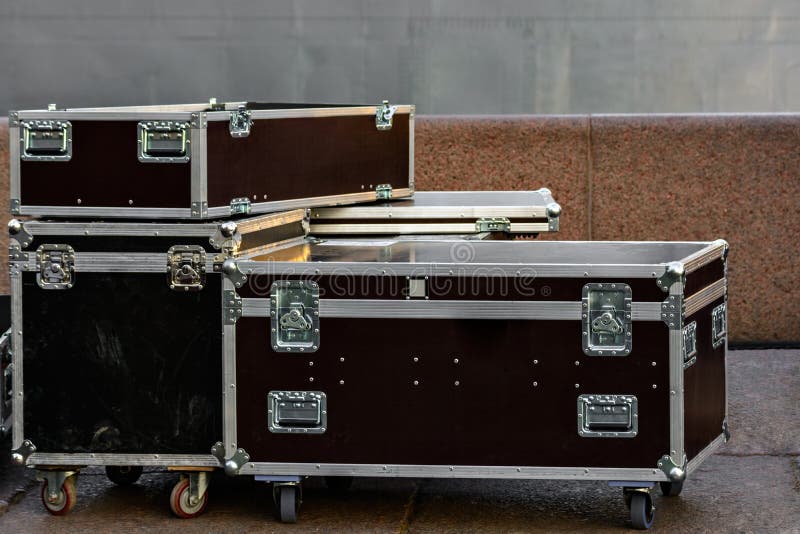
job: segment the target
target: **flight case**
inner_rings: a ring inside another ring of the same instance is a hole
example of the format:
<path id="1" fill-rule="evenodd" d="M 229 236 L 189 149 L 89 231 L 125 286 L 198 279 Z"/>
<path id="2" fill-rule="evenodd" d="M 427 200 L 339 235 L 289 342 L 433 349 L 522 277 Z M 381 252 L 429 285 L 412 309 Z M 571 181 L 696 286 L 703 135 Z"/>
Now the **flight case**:
<path id="1" fill-rule="evenodd" d="M 303 239 L 308 229 L 306 209 L 222 222 L 187 223 L 20 221 L 9 222 L 12 319 L 12 363 L 0 366 L 12 384 L 2 394 L 13 394 L 12 457 L 21 464 L 38 469 L 45 482 L 42 502 L 55 515 L 67 514 L 76 501 L 75 476 L 82 466 L 104 466 L 112 481 L 122 484 L 135 482 L 144 466 L 160 466 L 188 473 L 174 488 L 170 505 L 183 518 L 202 511 L 206 501 L 207 472 L 220 465 L 211 448 L 223 438 L 223 386 L 221 317 L 225 306 L 221 284 L 222 272 L 231 266 L 225 262 L 245 250 L 256 251 Z"/>
<path id="2" fill-rule="evenodd" d="M 357 243 L 310 242 L 235 259 L 237 276 L 221 281 L 229 308 L 222 338 L 225 383 L 237 386 L 224 400 L 224 459 L 226 472 L 272 482 L 279 518 L 297 520 L 300 477 L 418 477 L 601 480 L 622 487 L 634 527 L 649 528 L 654 512 L 650 490 L 657 482 L 666 496 L 680 493 L 684 480 L 728 437 L 726 386 L 726 243 L 495 241 L 430 242 L 399 239 Z"/>
<path id="3" fill-rule="evenodd" d="M 9 113 L 11 208 L 14 215 L 82 217 L 213 219 L 238 214 L 252 214 L 409 196 L 413 193 L 414 106 L 402 105 L 343 106 L 320 104 L 270 104 L 247 102 L 217 104 L 214 99 L 208 104 L 98 108 L 36 110 Z"/>

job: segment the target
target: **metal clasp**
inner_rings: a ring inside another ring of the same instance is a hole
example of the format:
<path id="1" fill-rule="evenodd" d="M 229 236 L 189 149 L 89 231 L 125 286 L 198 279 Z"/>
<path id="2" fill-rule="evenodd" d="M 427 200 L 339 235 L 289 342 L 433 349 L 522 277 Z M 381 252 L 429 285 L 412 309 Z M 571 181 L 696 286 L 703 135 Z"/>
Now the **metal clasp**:
<path id="1" fill-rule="evenodd" d="M 74 270 L 75 258 L 75 252 L 69 245 L 59 244 L 43 244 L 36 251 L 37 268 L 38 270 L 36 278 L 39 286 L 44 289 L 65 289 L 72 288 L 75 282 L 75 274 Z"/>
<path id="2" fill-rule="evenodd" d="M 251 116 L 251 111 L 247 110 L 244 105 L 240 105 L 237 110 L 230 113 L 229 131 L 231 136 L 235 138 L 241 138 L 248 137 L 253 123 Z"/>
<path id="3" fill-rule="evenodd" d="M 138 123 L 137 129 L 138 137 L 138 161 L 145 163 L 184 163 L 189 161 L 191 156 L 190 126 L 188 122 L 174 121 L 143 121 Z"/>
<path id="4" fill-rule="evenodd" d="M 29 121 L 19 121 L 22 132 L 20 139 L 20 156 L 23 161 L 70 161 L 72 153 L 72 129 L 70 121 L 54 120 L 33 120 Z"/>
<path id="5" fill-rule="evenodd" d="M 277 352 L 314 352 L 318 349 L 320 336 L 319 319 L 319 289 L 316 282 L 292 280 L 280 280 L 272 283 L 270 299 L 271 333 L 272 349 Z"/>
<path id="6" fill-rule="evenodd" d="M 712 342 L 713 348 L 719 347 L 725 340 L 727 328 L 726 305 L 725 303 L 719 305 L 712 310 Z"/>
<path id="7" fill-rule="evenodd" d="M 376 109 L 376 116 L 375 121 L 377 130 L 382 131 L 391 130 L 393 122 L 393 116 L 397 110 L 397 106 L 390 106 L 388 100 L 383 100 L 382 105 L 379 105 Z"/>
<path id="8" fill-rule="evenodd" d="M 204 288 L 206 276 L 206 253 L 203 247 L 195 245 L 175 245 L 168 250 L 167 271 L 169 288 L 176 291 L 199 291 Z"/>
<path id="9" fill-rule="evenodd" d="M 230 202 L 230 211 L 231 215 L 244 214 L 249 214 L 251 211 L 251 202 L 249 198 L 245 197 L 239 197 L 237 198 L 233 198 Z"/>
<path id="10" fill-rule="evenodd" d="M 626 356 L 630 353 L 632 345 L 631 321 L 631 310 L 632 298 L 630 285 L 619 283 L 590 283 L 583 286 L 582 311 L 583 326 L 582 331 L 582 341 L 584 353 L 591 356 Z"/>
<path id="11" fill-rule="evenodd" d="M 685 370 L 697 361 L 697 322 L 693 321 L 685 326 L 682 331 L 683 337 L 683 366 Z"/>
<path id="12" fill-rule="evenodd" d="M 508 218 L 500 217 L 495 218 L 481 218 L 476 221 L 476 230 L 478 233 L 485 232 L 509 232 L 512 224 Z"/>
<path id="13" fill-rule="evenodd" d="M 386 200 L 392 198 L 393 190 L 392 186 L 389 184 L 381 184 L 375 187 L 375 191 L 377 200 Z"/>

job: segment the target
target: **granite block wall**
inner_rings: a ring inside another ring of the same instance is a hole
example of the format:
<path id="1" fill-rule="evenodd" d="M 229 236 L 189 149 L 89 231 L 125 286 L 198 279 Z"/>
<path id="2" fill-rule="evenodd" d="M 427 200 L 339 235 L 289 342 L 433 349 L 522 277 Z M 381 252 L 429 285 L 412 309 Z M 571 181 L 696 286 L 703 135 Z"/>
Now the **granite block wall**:
<path id="1" fill-rule="evenodd" d="M 800 222 L 800 114 L 712 115 L 623 115 L 418 117 L 416 123 L 415 157 L 416 186 L 420 190 L 489 190 L 550 188 L 563 209 L 560 233 L 544 239 L 593 240 L 709 240 L 724 238 L 730 242 L 729 331 L 732 342 L 800 342 L 800 317 L 793 304 L 800 301 L 800 263 L 797 259 Z M 0 121 L 0 205 L 8 221 L 8 121 Z M 7 256 L 0 253 L 0 292 L 8 293 Z M 0 247 L 7 248 L 7 233 L 1 231 Z"/>

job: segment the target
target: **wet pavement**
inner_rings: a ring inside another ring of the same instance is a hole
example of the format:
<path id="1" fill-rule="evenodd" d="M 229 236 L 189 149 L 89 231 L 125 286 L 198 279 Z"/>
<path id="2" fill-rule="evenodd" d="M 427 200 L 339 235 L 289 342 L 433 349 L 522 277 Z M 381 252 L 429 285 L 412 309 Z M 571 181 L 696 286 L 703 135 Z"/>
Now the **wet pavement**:
<path id="1" fill-rule="evenodd" d="M 620 531 L 626 529 L 627 512 L 619 489 L 598 482 L 396 479 L 357 479 L 348 492 L 329 491 L 319 478 L 303 482 L 304 500 L 297 525 L 285 525 L 274 521 L 271 487 L 246 477 L 230 478 L 215 472 L 209 490 L 210 502 L 204 515 L 191 520 L 174 519 L 168 508 L 169 494 L 179 475 L 148 469 L 137 484 L 120 488 L 109 482 L 101 468 L 83 469 L 78 480 L 78 503 L 70 515 L 56 518 L 44 511 L 40 499 L 40 485 L 33 482 L 31 471 L 12 466 L 5 460 L 0 469 L 0 532 L 50 532 L 56 530 L 130 531 L 135 530 L 202 532 L 306 531 L 313 532 L 503 532 Z M 654 531 L 703 531 L 800 532 L 800 350 L 796 350 L 730 351 L 729 380 L 731 441 L 707 461 L 688 480 L 680 497 L 655 499 L 657 510 Z"/>

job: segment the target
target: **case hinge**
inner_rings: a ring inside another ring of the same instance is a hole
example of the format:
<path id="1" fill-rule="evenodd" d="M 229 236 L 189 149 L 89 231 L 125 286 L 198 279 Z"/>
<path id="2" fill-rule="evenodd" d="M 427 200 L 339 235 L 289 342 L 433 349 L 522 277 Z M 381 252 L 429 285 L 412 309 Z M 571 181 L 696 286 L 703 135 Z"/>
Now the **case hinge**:
<path id="1" fill-rule="evenodd" d="M 511 227 L 511 223 L 508 218 L 500 217 L 495 217 L 493 218 L 479 218 L 476 222 L 476 232 L 480 233 L 483 232 L 510 232 Z"/>
<path id="2" fill-rule="evenodd" d="M 584 353 L 591 356 L 627 356 L 632 351 L 632 318 L 631 314 L 632 296 L 630 285 L 619 283 L 590 283 L 583 286 L 582 305 L 582 337 Z"/>
<path id="3" fill-rule="evenodd" d="M 393 116 L 397 110 L 397 106 L 390 106 L 388 100 L 383 100 L 382 104 L 376 108 L 376 116 L 375 121 L 377 130 L 382 131 L 391 130 L 393 122 Z"/>
<path id="4" fill-rule="evenodd" d="M 206 253 L 203 247 L 195 245 L 175 245 L 168 250 L 167 269 L 169 288 L 175 291 L 199 291 L 204 288 L 206 276 Z"/>
<path id="5" fill-rule="evenodd" d="M 229 130 L 231 137 L 238 138 L 244 138 L 249 136 L 253 122 L 251 118 L 251 111 L 246 109 L 245 106 L 239 106 L 237 110 L 231 112 L 230 115 Z"/>
<path id="6" fill-rule="evenodd" d="M 272 283 L 270 299 L 271 333 L 272 349 L 277 352 L 315 352 L 319 346 L 320 335 L 319 314 L 319 290 L 317 282 L 298 280 L 279 280 Z"/>
<path id="7" fill-rule="evenodd" d="M 376 199 L 381 200 L 391 199 L 393 190 L 392 186 L 389 184 L 383 184 L 376 186 L 375 191 L 376 195 Z"/>
<path id="8" fill-rule="evenodd" d="M 75 252 L 69 245 L 59 244 L 43 244 L 38 248 L 36 253 L 37 267 L 37 282 L 40 287 L 44 289 L 65 289 L 72 288 L 75 282 L 75 274 L 74 270 L 75 258 Z"/>
<path id="9" fill-rule="evenodd" d="M 230 215 L 249 214 L 251 211 L 251 202 L 249 198 L 245 197 L 239 197 L 233 198 L 230 202 Z"/>

